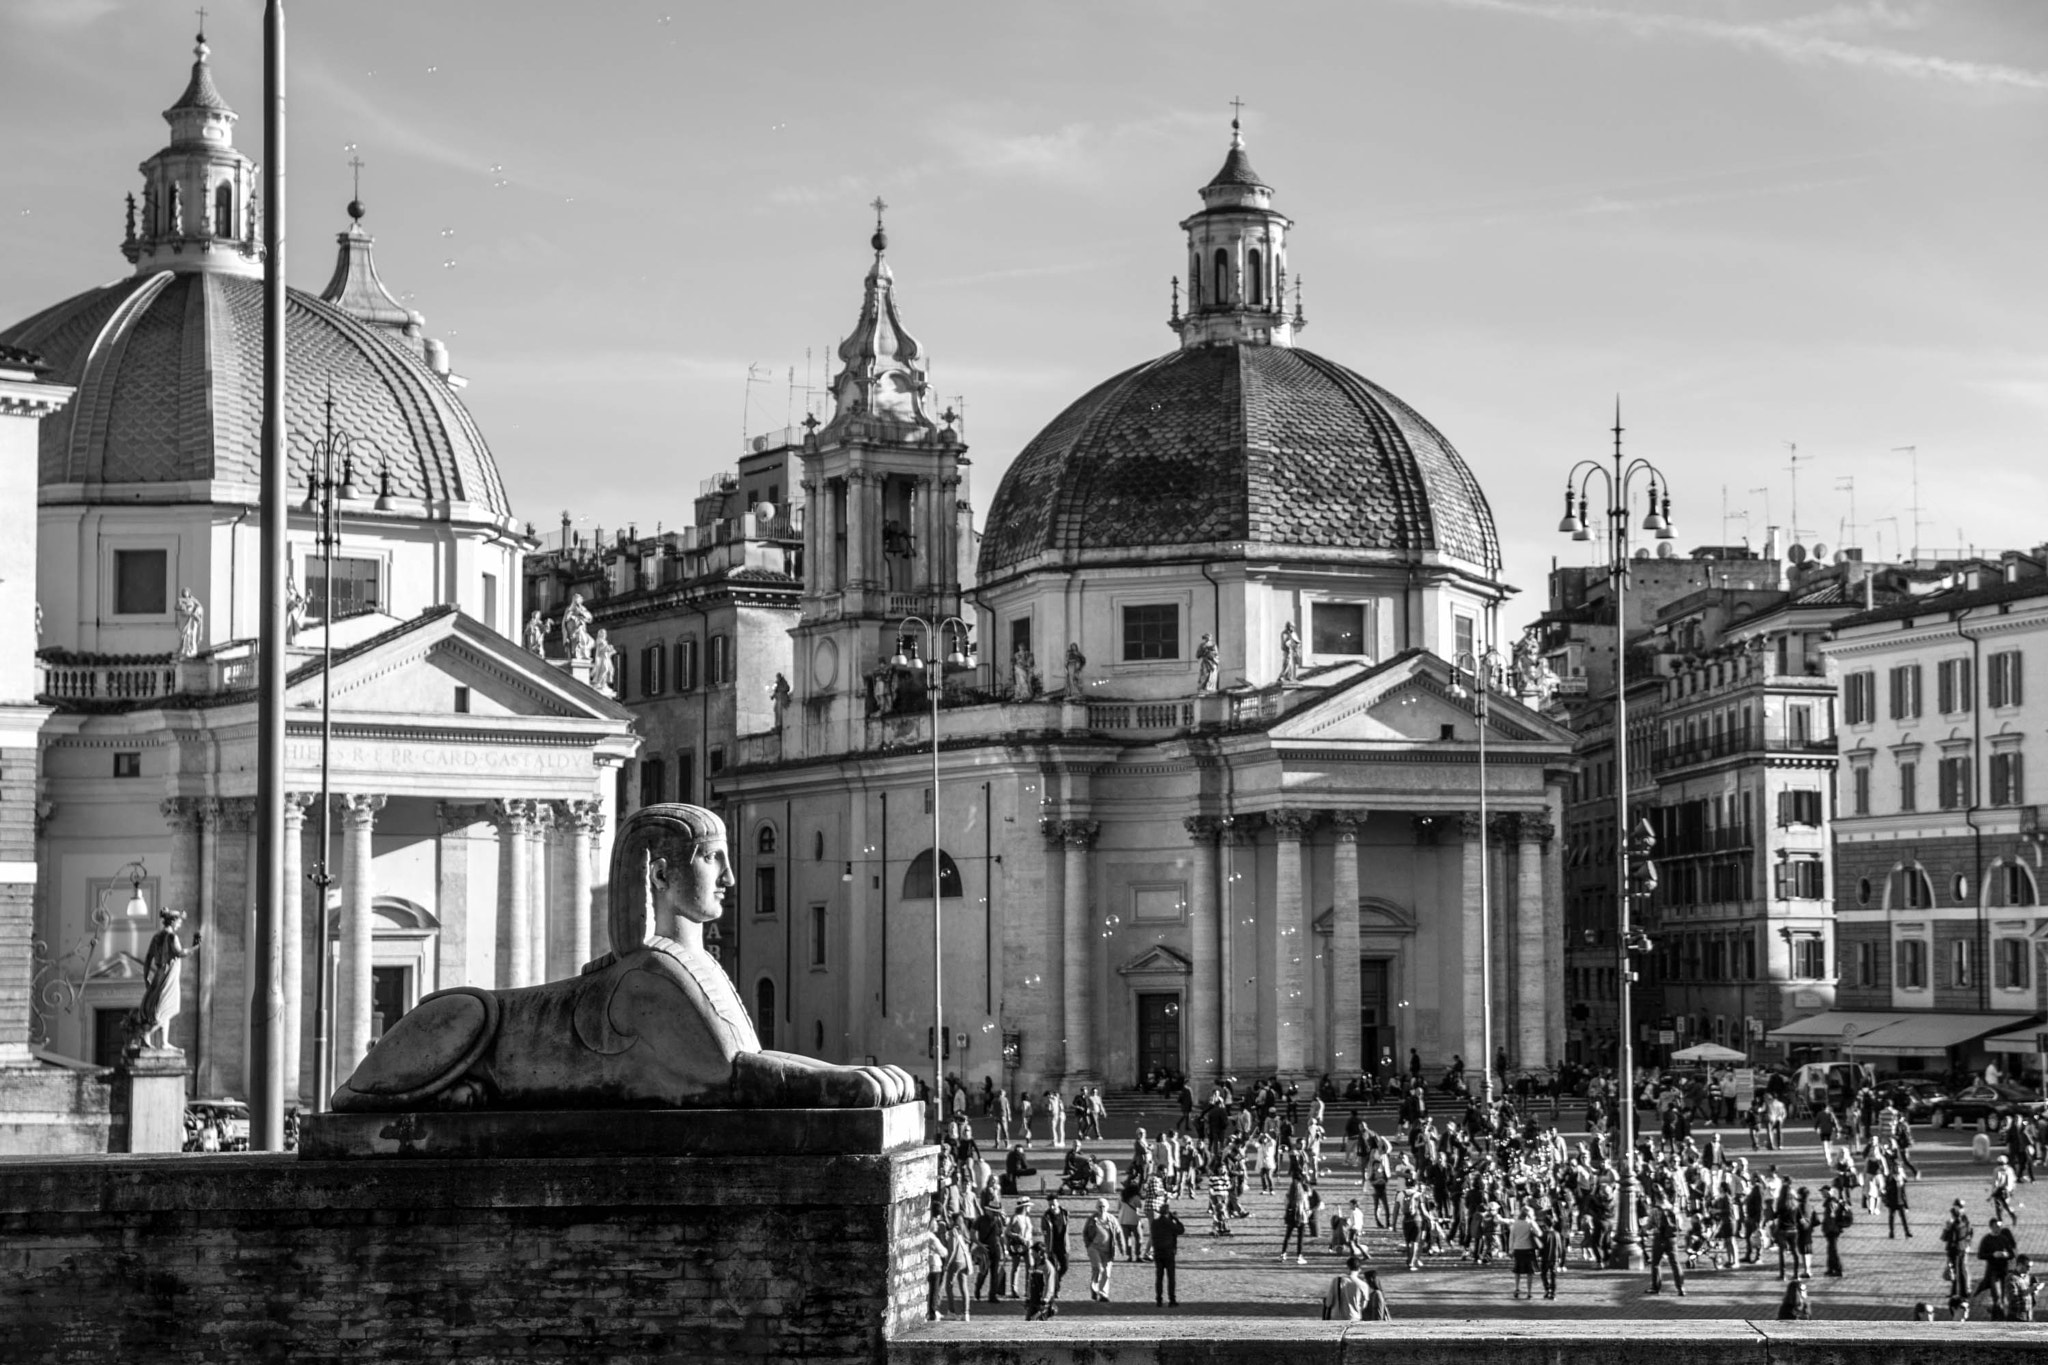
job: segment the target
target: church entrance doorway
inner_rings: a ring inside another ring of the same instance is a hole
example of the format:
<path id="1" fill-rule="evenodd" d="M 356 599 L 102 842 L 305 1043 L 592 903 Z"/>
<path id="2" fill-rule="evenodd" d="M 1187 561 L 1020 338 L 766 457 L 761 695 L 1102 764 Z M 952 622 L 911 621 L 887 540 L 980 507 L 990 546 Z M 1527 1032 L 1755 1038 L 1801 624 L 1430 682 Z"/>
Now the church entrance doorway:
<path id="1" fill-rule="evenodd" d="M 412 968 L 402 966 L 374 966 L 372 974 L 372 1005 L 371 1038 L 374 1043 L 408 1010 L 411 996 Z"/>
<path id="2" fill-rule="evenodd" d="M 1179 1075 L 1182 1071 L 1180 1048 L 1180 997 L 1178 992 L 1140 993 L 1137 998 L 1139 1043 L 1137 1059 L 1140 1085 L 1146 1084 L 1165 1074 Z"/>
<path id="3" fill-rule="evenodd" d="M 1378 1068 L 1384 1059 L 1391 1070 L 1399 1070 L 1399 1043 L 1392 1020 L 1393 1003 L 1390 990 L 1391 962 L 1384 958 L 1365 958 L 1360 962 L 1361 984 L 1361 1053 L 1365 1068 Z"/>

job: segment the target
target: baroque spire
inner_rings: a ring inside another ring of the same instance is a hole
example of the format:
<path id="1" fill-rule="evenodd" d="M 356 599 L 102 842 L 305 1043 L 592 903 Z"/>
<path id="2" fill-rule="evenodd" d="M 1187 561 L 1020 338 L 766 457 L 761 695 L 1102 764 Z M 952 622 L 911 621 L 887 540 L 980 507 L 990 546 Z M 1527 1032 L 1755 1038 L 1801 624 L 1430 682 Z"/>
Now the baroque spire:
<path id="1" fill-rule="evenodd" d="M 1214 344 L 1289 345 L 1306 319 L 1287 314 L 1287 235 L 1293 222 L 1273 208 L 1273 189 L 1251 166 L 1242 131 L 1240 103 L 1234 101 L 1230 143 L 1222 167 L 1199 191 L 1205 207 L 1179 224 L 1187 235 L 1187 296 L 1185 312 L 1171 315 L 1168 326 L 1180 334 L 1183 348 Z"/>
<path id="2" fill-rule="evenodd" d="M 886 260 L 885 202 L 878 197 L 871 206 L 876 210 L 876 226 L 870 242 L 875 257 L 866 276 L 859 320 L 837 349 L 842 367 L 833 384 L 835 411 L 828 429 L 857 418 L 876 423 L 890 435 L 935 431 L 936 425 L 926 409 L 928 386 L 924 349 L 903 323 L 898 311 L 893 274 Z"/>
<path id="3" fill-rule="evenodd" d="M 256 166 L 232 144 L 236 115 L 215 87 L 210 64 L 210 50 L 203 32 L 197 36 L 190 78 L 180 97 L 162 114 L 170 129 L 170 142 L 141 165 L 144 182 L 139 214 L 131 210 L 121 250 L 143 275 L 160 271 L 211 271 L 248 275 L 260 273 L 262 257 Z"/>

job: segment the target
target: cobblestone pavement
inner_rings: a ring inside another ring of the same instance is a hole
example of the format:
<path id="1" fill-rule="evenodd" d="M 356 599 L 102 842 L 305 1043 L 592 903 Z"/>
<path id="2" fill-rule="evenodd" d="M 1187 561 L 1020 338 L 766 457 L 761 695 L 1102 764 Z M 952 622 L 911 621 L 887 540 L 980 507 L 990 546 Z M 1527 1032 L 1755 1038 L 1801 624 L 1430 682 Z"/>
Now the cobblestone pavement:
<path id="1" fill-rule="evenodd" d="M 1762 1264 L 1715 1271 L 1702 1262 L 1686 1276 L 1686 1296 L 1648 1294 L 1648 1272 L 1612 1272 L 1575 1261 L 1559 1278 L 1557 1300 L 1514 1301 L 1507 1263 L 1480 1268 L 1453 1255 L 1426 1259 L 1422 1271 L 1406 1272 L 1404 1250 L 1394 1230 L 1370 1230 L 1368 1241 L 1394 1316 L 1399 1319 L 1696 1318 L 1774 1318 L 1784 1288 L 1767 1245 Z M 1235 1222 L 1230 1237 L 1210 1236 L 1205 1198 L 1175 1203 L 1188 1227 L 1177 1263 L 1180 1309 L 1154 1305 L 1154 1266 L 1120 1261 L 1112 1276 L 1110 1304 L 1088 1301 L 1085 1257 L 1078 1243 L 1079 1222 L 1090 1203 L 1069 1198 L 1075 1216 L 1074 1263 L 1061 1293 L 1061 1317 L 1187 1314 L 1210 1316 L 1319 1316 L 1320 1295 L 1343 1261 L 1325 1245 L 1309 1247 L 1306 1266 L 1279 1257 L 1283 1193 L 1261 1194 L 1254 1178 L 1244 1203 L 1252 1216 Z M 1910 1185 L 1914 1237 L 1888 1237 L 1883 1215 L 1862 1213 L 1840 1241 L 1845 1278 L 1825 1278 L 1824 1242 L 1816 1235 L 1811 1296 L 1814 1319 L 1907 1319 L 1922 1298 L 1943 1309 L 1947 1295 L 1939 1230 L 1952 1201 L 1961 1197 L 1980 1236 L 1989 1218 L 1989 1165 L 1973 1161 L 1969 1133 L 1919 1128 L 1913 1153 L 1924 1177 Z M 1817 1140 L 1809 1133 L 1791 1134 L 1783 1152 L 1751 1153 L 1746 1129 L 1724 1129 L 1724 1145 L 1759 1170 L 1775 1162 L 1793 1181 L 1813 1187 L 1815 1208 L 1826 1176 Z M 2020 1186 L 2017 1232 L 2021 1250 L 2048 1264 L 2048 1175 L 2039 1183 Z M 1370 1209 L 1370 1191 L 1360 1191 L 1357 1163 L 1330 1158 L 1321 1183 L 1326 1212 L 1358 1194 Z M 1022 1317 L 1021 1302 L 974 1305 L 974 1320 Z M 1058 1160 L 1042 1141 L 1030 1155 L 1046 1174 L 1025 1180 L 1027 1193 L 1055 1170 Z M 1086 1146 L 1120 1162 L 1130 1143 L 1111 1140 Z M 1002 1155 L 991 1147 L 983 1149 L 997 1165 Z"/>

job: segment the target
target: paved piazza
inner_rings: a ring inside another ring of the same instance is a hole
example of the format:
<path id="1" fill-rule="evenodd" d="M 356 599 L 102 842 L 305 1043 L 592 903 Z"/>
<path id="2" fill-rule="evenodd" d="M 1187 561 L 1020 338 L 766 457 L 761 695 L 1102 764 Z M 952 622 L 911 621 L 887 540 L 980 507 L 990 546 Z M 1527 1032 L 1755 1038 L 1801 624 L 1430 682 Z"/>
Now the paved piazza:
<path id="1" fill-rule="evenodd" d="M 1427 1258 L 1423 1270 L 1408 1273 L 1398 1232 L 1368 1227 L 1369 1244 L 1395 1319 L 1774 1318 L 1784 1287 L 1767 1243 L 1762 1263 L 1729 1271 L 1709 1270 L 1705 1256 L 1686 1277 L 1687 1297 L 1648 1294 L 1648 1272 L 1614 1272 L 1576 1261 L 1559 1277 L 1557 1300 L 1513 1301 L 1508 1262 L 1481 1269 L 1455 1255 Z M 1089 1302 L 1086 1258 L 1078 1243 L 1081 1200 L 1067 1200 L 1076 1217 L 1071 1238 L 1074 1266 L 1062 1291 L 1061 1317 L 1204 1316 L 1319 1316 L 1319 1297 L 1344 1260 L 1327 1248 L 1327 1217 L 1322 1247 L 1311 1243 L 1305 1267 L 1279 1258 L 1284 1188 L 1262 1195 L 1254 1177 L 1244 1199 L 1251 1216 L 1235 1222 L 1230 1237 L 1210 1237 L 1205 1198 L 1175 1201 L 1188 1227 L 1178 1258 L 1179 1309 L 1154 1306 L 1152 1264 L 1120 1260 L 1112 1278 L 1110 1304 Z M 1990 1164 L 1973 1161 L 1969 1133 L 1918 1126 L 1913 1154 L 1925 1177 L 1910 1184 L 1914 1238 L 1888 1239 L 1882 1214 L 1863 1213 L 1841 1239 L 1844 1279 L 1825 1278 L 1824 1244 L 1816 1233 L 1810 1294 L 1813 1320 L 1910 1319 L 1915 1302 L 1925 1299 L 1943 1311 L 1947 1297 L 1939 1229 L 1952 1200 L 1963 1198 L 1979 1237 L 1987 1225 Z M 1750 1153 L 1747 1128 L 1722 1128 L 1730 1156 L 1750 1158 L 1753 1170 L 1775 1163 L 1797 1183 L 1813 1186 L 1816 1209 L 1825 1176 L 1818 1142 L 1809 1131 L 1787 1132 L 1788 1145 L 1778 1153 Z M 2020 1185 L 2017 1233 L 2021 1252 L 2048 1260 L 2048 1182 Z M 1358 1195 L 1369 1209 L 1370 1191 L 1361 1191 L 1358 1164 L 1341 1158 L 1341 1141 L 1329 1141 L 1322 1189 L 1326 1213 Z M 1111 1119 L 1107 1128 L 1127 1134 L 1083 1146 L 1121 1163 L 1128 1152 L 1130 1122 Z M 1022 1317 L 1022 1301 L 974 1304 L 975 1321 Z M 1044 1141 L 1029 1153 L 1051 1189 L 1058 1182 Z M 1375 1129 L 1385 1134 L 1395 1125 L 1384 1110 L 1372 1118 Z M 1585 1136 L 1567 1113 L 1565 1135 L 1569 1143 Z M 1330 1121 L 1341 1127 L 1349 1111 L 1341 1104 L 1330 1108 Z M 976 1120 L 976 1135 L 986 1144 L 992 1124 Z M 1002 1155 L 989 1144 L 983 1154 L 999 1167 Z M 1041 1177 L 1028 1177 L 1027 1193 Z"/>

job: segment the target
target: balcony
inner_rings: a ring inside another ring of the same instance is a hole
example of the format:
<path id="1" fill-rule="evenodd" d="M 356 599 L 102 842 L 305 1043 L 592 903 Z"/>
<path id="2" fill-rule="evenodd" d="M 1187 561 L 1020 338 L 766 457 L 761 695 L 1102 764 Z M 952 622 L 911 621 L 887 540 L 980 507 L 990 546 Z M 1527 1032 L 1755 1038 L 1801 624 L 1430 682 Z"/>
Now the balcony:
<path id="1" fill-rule="evenodd" d="M 1771 753 L 1807 753 L 1830 756 L 1837 751 L 1833 738 L 1799 738 L 1752 729 L 1738 729 L 1711 737 L 1678 744 L 1657 744 L 1652 747 L 1650 761 L 1652 771 L 1657 773 L 1740 755 Z"/>
<path id="2" fill-rule="evenodd" d="M 41 679 L 36 698 L 46 704 L 77 711 L 109 711 L 141 708 L 178 696 L 209 695 L 252 690 L 257 686 L 257 652 L 252 641 L 234 641 L 194 658 L 177 659 L 169 655 L 114 655 L 74 654 L 52 647 L 36 660 Z"/>

